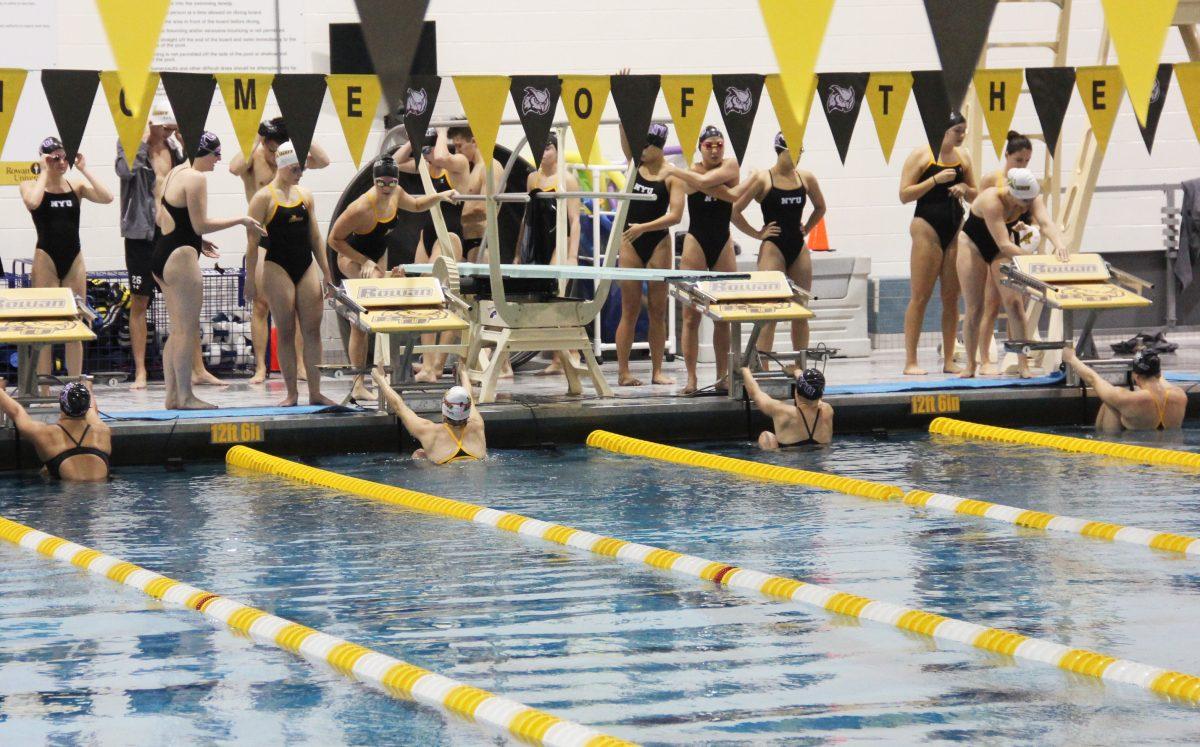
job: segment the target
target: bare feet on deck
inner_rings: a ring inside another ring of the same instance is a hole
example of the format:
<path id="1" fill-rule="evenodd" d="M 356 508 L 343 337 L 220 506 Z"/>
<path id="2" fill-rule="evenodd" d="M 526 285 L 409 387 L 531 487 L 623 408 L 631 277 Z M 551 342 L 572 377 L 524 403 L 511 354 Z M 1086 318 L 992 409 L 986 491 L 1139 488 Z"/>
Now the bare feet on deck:
<path id="1" fill-rule="evenodd" d="M 618 385 L 625 387 L 637 387 L 643 385 L 642 381 L 628 374 L 618 379 Z"/>
<path id="2" fill-rule="evenodd" d="M 1034 377 L 1034 373 L 1027 367 L 1020 367 L 1018 370 L 1018 374 L 1021 379 L 1029 379 Z"/>
<path id="3" fill-rule="evenodd" d="M 139 375 L 136 375 L 130 387 L 131 390 L 139 390 L 147 388 L 147 377 L 144 372 Z"/>
<path id="4" fill-rule="evenodd" d="M 698 384 L 695 377 L 689 377 L 682 391 L 684 395 L 694 394 L 698 389 Z"/>
<path id="5" fill-rule="evenodd" d="M 440 378 L 435 372 L 422 370 L 414 376 L 414 381 L 426 383 L 436 383 Z"/>
<path id="6" fill-rule="evenodd" d="M 295 407 L 298 403 L 298 394 L 294 395 L 288 395 L 283 399 L 276 403 L 276 407 Z"/>
<path id="7" fill-rule="evenodd" d="M 191 410 L 201 410 L 218 409 L 217 406 L 202 400 L 194 396 L 192 396 L 180 404 L 175 408 L 170 409 Z"/>
<path id="8" fill-rule="evenodd" d="M 969 367 L 961 371 L 960 379 L 961 378 L 967 379 L 976 377 L 976 370 Z"/>
<path id="9" fill-rule="evenodd" d="M 1000 374 L 999 368 L 997 364 L 992 362 L 985 362 L 980 366 L 979 375 L 984 376 L 996 376 Z"/>
<path id="10" fill-rule="evenodd" d="M 903 371 L 903 374 L 907 376 L 922 376 L 927 375 L 927 371 L 914 364 L 906 366 Z"/>
<path id="11" fill-rule="evenodd" d="M 943 372 L 947 374 L 958 374 L 964 371 L 963 367 L 951 361 L 944 363 Z"/>
<path id="12" fill-rule="evenodd" d="M 310 396 L 310 405 L 317 406 L 336 406 L 339 404 L 325 395 Z"/>
<path id="13" fill-rule="evenodd" d="M 657 385 L 674 385 L 676 381 L 673 377 L 669 377 L 661 373 L 652 376 L 652 384 Z"/>
<path id="14" fill-rule="evenodd" d="M 266 369 L 257 369 L 249 381 L 250 384 L 260 384 L 266 381 L 268 377 L 268 373 Z"/>
<path id="15" fill-rule="evenodd" d="M 205 385 L 216 386 L 227 386 L 228 384 L 217 377 L 206 369 L 202 371 L 193 371 L 192 378 L 192 382 L 193 386 Z"/>
<path id="16" fill-rule="evenodd" d="M 373 402 L 377 401 L 377 395 L 366 387 L 361 377 L 355 383 L 351 391 L 350 396 L 353 401 L 360 402 Z"/>

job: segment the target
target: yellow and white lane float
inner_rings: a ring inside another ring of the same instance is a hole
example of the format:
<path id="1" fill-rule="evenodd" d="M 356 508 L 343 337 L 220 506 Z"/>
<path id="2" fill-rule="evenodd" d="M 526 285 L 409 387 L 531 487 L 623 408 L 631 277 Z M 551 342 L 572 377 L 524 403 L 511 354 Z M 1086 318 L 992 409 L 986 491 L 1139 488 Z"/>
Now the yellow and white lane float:
<path id="1" fill-rule="evenodd" d="M 1096 360 L 1092 332 L 1099 312 L 1111 309 L 1124 309 L 1151 306 L 1153 301 L 1143 295 L 1153 284 L 1111 266 L 1098 254 L 1081 253 L 1072 255 L 1066 263 L 1051 255 L 1024 255 L 1015 257 L 1011 264 L 1001 265 L 1003 283 L 1021 293 L 1033 302 L 1030 307 L 1040 310 L 1043 306 L 1061 314 L 1062 340 L 1009 340 L 1004 344 L 1009 353 L 1042 354 L 1042 367 L 1057 367 L 1061 362 L 1061 346 L 1074 336 L 1074 316 L 1076 312 L 1086 312 L 1086 317 L 1075 346 L 1080 359 Z M 1127 367 L 1128 361 L 1121 360 L 1116 362 L 1104 361 L 1102 367 Z M 1038 319 L 1027 320 L 1026 327 L 1036 333 Z"/>
<path id="2" fill-rule="evenodd" d="M 18 400 L 24 402 L 36 400 L 38 379 L 36 371 L 37 353 L 41 346 L 69 342 L 85 342 L 97 339 L 90 326 L 96 315 L 68 288 L 0 288 L 0 344 L 16 345 L 18 355 Z"/>
<path id="3" fill-rule="evenodd" d="M 943 417 L 934 419 L 929 426 L 930 433 L 1001 443 L 1042 447 L 1066 452 L 1092 454 L 1129 460 L 1150 465 L 1161 465 L 1186 468 L 1200 468 L 1200 453 L 1181 451 L 1129 444 L 1079 438 L 985 425 Z"/>
<path id="4" fill-rule="evenodd" d="M 728 390 L 730 398 L 740 399 L 742 395 L 741 367 L 758 370 L 757 341 L 766 324 L 805 321 L 815 316 L 807 305 L 812 295 L 795 285 L 782 271 L 757 271 L 749 273 L 749 277 L 695 281 L 673 284 L 670 291 L 673 296 L 718 323 L 730 323 L 729 373 Z M 775 352 L 776 357 L 792 357 L 802 367 L 806 367 L 808 355 L 816 351 Z M 752 327 L 744 349 L 742 343 L 742 324 L 750 323 Z"/>
<path id="5" fill-rule="evenodd" d="M 681 465 L 711 469 L 758 479 L 814 487 L 885 502 L 901 502 L 913 506 L 984 518 L 1026 528 L 1069 533 L 1106 540 L 1122 542 L 1189 555 L 1200 555 L 1200 538 L 1066 516 L 1062 516 L 1000 504 L 919 490 L 904 491 L 896 486 L 694 451 L 602 431 L 593 431 L 586 442 L 590 446 L 625 455 L 655 459 Z"/>
<path id="6" fill-rule="evenodd" d="M 988 651 L 1037 662 L 1107 681 L 1133 685 L 1193 704 L 1200 703 L 1200 677 L 1035 638 L 843 592 L 797 580 L 638 543 L 633 543 L 478 505 L 355 478 L 285 460 L 242 446 L 235 446 L 227 454 L 227 464 L 239 468 L 300 481 L 304 483 L 454 519 L 476 523 L 621 560 L 638 563 L 730 587 L 754 591 L 773 598 L 780 598 L 839 614 L 874 621 L 941 640 L 966 644 Z"/>
<path id="7" fill-rule="evenodd" d="M 84 570 L 138 590 L 164 602 L 191 609 L 245 635 L 260 644 L 274 646 L 312 662 L 327 665 L 344 676 L 370 685 L 398 699 L 414 701 L 474 722 L 488 730 L 508 735 L 527 743 L 571 747 L 618 747 L 633 744 L 478 688 L 472 687 L 378 652 L 187 584 L 0 516 L 0 538 L 28 550 L 72 564 Z"/>

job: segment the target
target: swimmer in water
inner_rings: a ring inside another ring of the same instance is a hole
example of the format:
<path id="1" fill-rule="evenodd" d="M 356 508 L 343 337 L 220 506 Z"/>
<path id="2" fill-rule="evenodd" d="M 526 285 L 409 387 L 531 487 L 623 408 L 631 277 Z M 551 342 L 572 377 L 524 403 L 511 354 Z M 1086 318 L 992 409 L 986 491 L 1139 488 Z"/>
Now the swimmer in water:
<path id="1" fill-rule="evenodd" d="M 484 422 L 476 407 L 471 392 L 471 385 L 464 368 L 458 370 L 460 386 L 451 387 L 444 396 L 441 407 L 443 418 L 442 423 L 435 423 L 418 415 L 406 405 L 402 398 L 389 384 L 382 370 L 376 367 L 371 374 L 389 409 L 398 416 L 409 433 L 423 446 L 412 454 L 413 459 L 425 459 L 439 466 L 461 461 L 477 461 L 486 458 L 487 452 Z"/>
<path id="2" fill-rule="evenodd" d="M 772 419 L 775 432 L 763 431 L 758 438 L 758 445 L 765 450 L 774 450 L 801 446 L 826 445 L 832 442 L 834 408 L 822 400 L 825 388 L 825 376 L 816 369 L 806 369 L 798 374 L 792 387 L 792 404 L 781 402 L 762 391 L 748 368 L 742 367 L 741 372 L 746 391 L 762 413 Z"/>
<path id="3" fill-rule="evenodd" d="M 109 464 L 112 448 L 110 428 L 100 419 L 91 390 L 90 378 L 67 384 L 60 394 L 60 417 L 56 423 L 43 423 L 31 418 L 22 406 L 7 394 L 4 379 L 0 377 L 0 409 L 15 425 L 21 436 L 31 441 L 43 462 L 47 475 L 56 480 L 86 482 L 107 480 L 109 476 Z"/>
<path id="4" fill-rule="evenodd" d="M 1095 425 L 1096 429 L 1103 432 L 1173 430 L 1181 428 L 1189 401 L 1185 392 L 1162 378 L 1160 357 L 1152 351 L 1141 351 L 1134 358 L 1130 375 L 1130 388 L 1126 389 L 1110 384 L 1078 359 L 1072 346 L 1068 343 L 1064 346 L 1063 359 L 1077 374 L 1084 383 L 1094 389 L 1101 402 Z"/>

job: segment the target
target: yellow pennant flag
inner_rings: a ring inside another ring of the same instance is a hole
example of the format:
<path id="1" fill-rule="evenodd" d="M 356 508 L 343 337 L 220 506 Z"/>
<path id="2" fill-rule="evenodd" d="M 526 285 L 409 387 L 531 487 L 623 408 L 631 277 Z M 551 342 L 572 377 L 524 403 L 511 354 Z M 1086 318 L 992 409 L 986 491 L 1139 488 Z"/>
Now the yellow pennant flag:
<path id="1" fill-rule="evenodd" d="M 691 163 L 712 93 L 712 75 L 662 75 L 661 80 L 661 90 L 668 106 L 682 150 L 682 155 L 686 163 Z"/>
<path id="2" fill-rule="evenodd" d="M 988 128 L 989 137 L 999 159 L 1007 141 L 1007 134 L 1012 123 L 1024 80 L 1024 71 L 1020 69 L 978 69 L 974 75 L 974 85 L 983 116 Z"/>
<path id="3" fill-rule="evenodd" d="M 270 74 L 252 73 L 215 73 L 215 77 L 221 90 L 223 99 L 243 155 L 249 158 L 266 105 L 274 76 Z"/>
<path id="4" fill-rule="evenodd" d="M 359 165 L 368 135 L 377 113 L 381 95 L 381 88 L 376 75 L 344 74 L 326 75 L 327 86 L 335 109 L 340 120 L 349 150 L 355 165 Z"/>
<path id="5" fill-rule="evenodd" d="M 759 0 L 761 13 L 777 60 L 786 100 L 793 103 L 792 122 L 805 122 L 815 84 L 814 72 L 820 49 L 834 5 L 835 0 Z"/>
<path id="6" fill-rule="evenodd" d="M 580 154 L 585 164 L 590 165 L 594 150 L 595 136 L 610 92 L 610 83 L 609 76 L 591 75 L 561 75 L 562 85 L 561 101 L 566 111 L 568 120 L 579 147 Z"/>
<path id="7" fill-rule="evenodd" d="M 453 76 L 454 84 L 475 140 L 489 168 L 492 161 L 498 130 L 509 94 L 511 83 L 509 76 L 481 76 Z"/>
<path id="8" fill-rule="evenodd" d="M 146 79 L 146 88 L 139 97 L 126 97 L 119 74 L 115 71 L 104 71 L 100 73 L 101 82 L 128 166 L 131 170 L 139 149 L 152 103 L 158 87 L 159 77 L 158 73 L 152 73 Z"/>
<path id="9" fill-rule="evenodd" d="M 18 69 L 0 69 L 0 152 L 2 152 L 9 133 L 24 84 L 27 77 L 27 71 Z"/>
<path id="10" fill-rule="evenodd" d="M 1124 87 L 1120 69 L 1116 66 L 1094 66 L 1076 68 L 1076 84 L 1101 152 L 1106 150 L 1110 135 L 1123 97 Z"/>
<path id="11" fill-rule="evenodd" d="M 873 117 L 878 137 L 886 162 L 890 160 L 899 129 L 902 122 L 913 85 L 912 75 L 908 72 L 872 72 L 868 82 L 866 98 Z"/>
<path id="12" fill-rule="evenodd" d="M 1116 51 L 1120 68 L 1139 122 L 1145 124 L 1157 76 L 1159 63 L 1168 31 L 1175 17 L 1178 0 L 1101 0 L 1108 29 Z"/>
<path id="13" fill-rule="evenodd" d="M 782 132 L 794 163 L 798 163 L 803 146 L 803 141 L 812 104 L 813 94 L 816 88 L 814 75 L 806 105 L 798 109 L 790 104 L 780 75 L 766 75 L 765 82 Z M 798 113 L 802 118 L 796 119 Z"/>
<path id="14" fill-rule="evenodd" d="M 95 0 L 117 66 L 121 87 L 127 91 L 145 91 L 159 38 L 170 4 L 170 0 Z M 150 101 L 143 110 L 140 101 L 128 101 L 134 116 L 148 115 Z"/>
<path id="15" fill-rule="evenodd" d="M 1200 62 L 1175 64 L 1174 70 L 1180 92 L 1183 98 L 1193 129 L 1198 141 L 1200 141 Z M 0 137 L 4 134 L 3 123 L 0 121 Z"/>

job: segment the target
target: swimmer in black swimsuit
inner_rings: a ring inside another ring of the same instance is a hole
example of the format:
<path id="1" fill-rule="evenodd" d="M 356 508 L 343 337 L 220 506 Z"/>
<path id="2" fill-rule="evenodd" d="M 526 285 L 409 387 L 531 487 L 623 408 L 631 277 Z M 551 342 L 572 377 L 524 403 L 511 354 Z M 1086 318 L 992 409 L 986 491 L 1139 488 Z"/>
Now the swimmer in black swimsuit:
<path id="1" fill-rule="evenodd" d="M 905 162 L 901 177 L 900 200 L 904 204 L 916 201 L 915 214 L 910 226 L 912 241 L 911 268 L 911 295 L 904 321 L 906 358 L 904 375 L 923 375 L 928 373 L 918 365 L 917 349 L 926 308 L 937 282 L 941 280 L 943 371 L 956 374 L 962 370 L 954 361 L 957 334 L 959 286 L 956 270 L 957 237 L 963 217 L 962 200 L 973 201 L 977 193 L 976 180 L 969 155 L 961 146 L 966 134 L 966 123 L 961 114 L 955 112 L 951 115 L 939 154 L 933 154 L 928 146 L 917 148 Z"/>
<path id="2" fill-rule="evenodd" d="M 460 261 L 464 260 L 466 243 L 463 237 L 462 217 L 463 203 L 443 203 L 435 208 L 441 213 L 452 248 L 451 256 Z M 423 218 L 414 262 L 419 263 L 432 262 L 443 253 L 442 244 L 438 238 L 432 208 Z M 412 143 L 405 143 L 393 154 L 401 173 L 420 174 L 420 168 L 412 153 Z M 447 171 L 427 167 L 434 193 L 453 190 Z M 439 138 L 446 138 L 445 131 L 440 132 L 431 128 L 426 133 L 426 142 L 422 151 L 423 158 L 427 161 Z"/>
<path id="3" fill-rule="evenodd" d="M 22 406 L 7 394 L 4 379 L 0 378 L 0 409 L 15 425 L 21 436 L 30 440 L 45 466 L 47 474 L 55 480 L 78 481 L 103 481 L 109 478 L 109 462 L 112 449 L 110 429 L 100 418 L 91 393 L 91 381 L 85 377 L 83 381 L 69 382 L 60 393 L 60 417 L 56 423 L 45 423 L 32 419 Z"/>
<path id="4" fill-rule="evenodd" d="M 805 237 L 821 220 L 826 212 L 826 204 L 815 174 L 796 167 L 782 133 L 777 133 L 773 144 L 778 161 L 767 170 L 756 172 L 747 182 L 734 207 L 734 214 L 740 214 L 752 199 L 760 203 L 765 227 L 761 233 L 762 243 L 759 250 L 758 269 L 764 271 L 782 271 L 800 287 L 807 291 L 812 289 L 812 267 L 811 252 L 805 247 Z M 791 339 L 793 350 L 807 349 L 809 341 L 809 326 L 807 321 L 791 323 Z M 774 324 L 766 324 L 760 335 L 757 349 L 769 351 L 773 348 Z M 806 221 L 803 216 L 805 205 L 811 201 L 812 211 Z"/>
<path id="5" fill-rule="evenodd" d="M 673 259 L 669 228 L 681 222 L 685 201 L 684 184 L 678 179 L 671 176 L 663 156 L 668 131 L 666 125 L 654 122 L 645 138 L 632 190 L 635 194 L 654 195 L 655 201 L 633 201 L 629 203 L 618 266 L 625 268 L 671 269 Z M 642 310 L 642 283 L 637 281 L 620 281 L 622 312 L 616 335 L 618 363 L 618 385 L 623 386 L 641 386 L 642 382 L 629 372 L 629 361 L 635 335 L 635 327 Z M 675 380 L 661 373 L 666 340 L 668 291 L 665 283 L 650 282 L 647 289 L 648 335 L 652 368 L 651 384 L 673 385 Z M 627 158 L 632 159 L 631 144 L 622 128 L 621 142 Z"/>
<path id="6" fill-rule="evenodd" d="M 1014 169 L 1008 172 L 1004 188 L 990 187 L 979 194 L 973 203 L 959 240 L 960 245 L 957 257 L 957 269 L 966 303 L 966 315 L 964 321 L 964 341 L 968 357 L 968 365 L 962 376 L 968 378 L 975 376 L 977 371 L 978 340 L 984 331 L 981 326 L 986 284 L 990 282 L 996 286 L 1008 315 L 1010 339 L 1026 340 L 1024 299 L 1020 293 L 1001 284 L 1000 259 L 1035 252 L 1023 250 L 1014 240 L 1010 228 L 1027 213 L 1054 248 L 1060 261 L 1067 261 L 1069 253 L 1059 228 L 1051 217 L 1040 194 L 1040 184 L 1028 169 Z M 1018 355 L 1018 373 L 1023 378 L 1031 377 L 1026 356 Z"/>
<path id="7" fill-rule="evenodd" d="M 422 212 L 430 210 L 434 204 L 454 202 L 458 193 L 452 190 L 416 197 L 410 195 L 399 186 L 399 167 L 390 156 L 382 156 L 373 165 L 374 186 L 345 208 L 329 231 L 328 244 L 338 255 L 337 268 L 343 278 L 384 278 L 385 256 L 387 252 L 387 235 L 398 223 L 397 211 Z M 348 351 L 351 364 L 361 370 L 366 364 L 366 334 L 352 325 Z M 361 372 L 355 378 L 350 397 L 356 400 L 373 401 L 377 398 L 364 385 L 364 376 Z"/>
<path id="8" fill-rule="evenodd" d="M 798 374 L 792 387 L 792 404 L 781 402 L 762 391 L 748 368 L 741 368 L 742 378 L 748 395 L 755 403 L 761 412 L 773 420 L 774 431 L 762 431 L 756 443 L 765 450 L 815 445 L 826 445 L 832 442 L 834 408 L 822 399 L 826 384 L 824 375 L 816 369 L 808 369 Z"/>
<path id="9" fill-rule="evenodd" d="M 33 287 L 69 287 L 76 296 L 86 298 L 86 272 L 80 250 L 81 246 L 79 230 L 81 201 L 85 199 L 102 205 L 113 202 L 113 195 L 87 168 L 83 154 L 76 154 L 75 165 L 83 179 L 66 177 L 70 167 L 63 144 L 56 137 L 47 137 L 40 146 L 41 169 L 36 180 L 21 182 L 19 187 L 22 200 L 31 214 L 37 232 L 37 243 L 31 277 Z M 82 343 L 69 341 L 65 346 L 68 375 L 79 376 L 82 372 Z M 38 357 L 38 373 L 44 375 L 50 374 L 51 346 L 43 346 Z"/>
<path id="10" fill-rule="evenodd" d="M 254 196 L 250 203 L 250 216 L 265 226 L 269 241 L 260 275 L 258 268 L 260 236 L 254 231 L 248 231 L 245 295 L 248 302 L 257 297 L 260 290 L 265 295 L 277 333 L 278 359 L 287 392 L 279 406 L 294 406 L 298 403 L 296 332 L 298 326 L 303 339 L 303 358 L 310 405 L 331 405 L 336 403 L 320 393 L 321 338 L 320 330 L 324 309 L 323 281 L 330 276 L 316 219 L 312 193 L 298 184 L 303 171 L 293 146 L 286 143 L 275 152 L 277 168 L 275 179 Z M 255 279 L 261 279 L 261 289 Z"/>
<path id="11" fill-rule="evenodd" d="M 163 181 L 157 222 L 160 232 L 152 258 L 152 266 L 156 281 L 163 291 L 172 330 L 163 352 L 166 409 L 212 409 L 216 406 L 194 397 L 192 371 L 193 355 L 199 344 L 199 318 L 203 302 L 203 288 L 199 262 L 200 253 L 212 258 L 220 257 L 216 249 L 203 235 L 240 225 L 265 236 L 265 231 L 256 220 L 245 215 L 222 219 L 210 218 L 207 212 L 207 175 L 221 158 L 221 144 L 215 133 L 203 132 L 190 164 L 185 162 L 171 170 Z"/>

